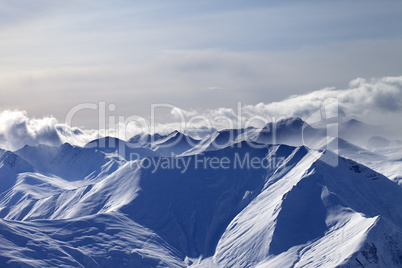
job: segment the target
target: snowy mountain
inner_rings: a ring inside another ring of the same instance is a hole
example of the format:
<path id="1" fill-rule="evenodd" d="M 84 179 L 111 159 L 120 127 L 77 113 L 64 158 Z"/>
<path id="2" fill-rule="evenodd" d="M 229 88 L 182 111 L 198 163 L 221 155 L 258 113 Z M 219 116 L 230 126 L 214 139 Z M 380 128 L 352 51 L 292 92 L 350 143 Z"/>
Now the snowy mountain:
<path id="1" fill-rule="evenodd" d="M 320 140 L 327 136 L 326 130 L 313 128 L 306 123 L 300 118 L 296 117 L 291 117 L 293 118 L 283 119 L 273 123 L 269 123 L 262 128 L 258 129 L 251 127 L 244 129 L 227 129 L 213 132 L 212 134 L 206 137 L 190 150 L 184 153 L 187 155 L 222 149 L 232 145 L 238 142 L 245 141 L 252 143 L 256 143 L 264 145 L 275 144 L 283 144 L 295 146 L 300 146 L 306 144 L 313 144 L 313 141 Z"/>
<path id="2" fill-rule="evenodd" d="M 27 162 L 22 159 L 14 153 L 9 151 L 5 151 L 1 149 L 0 152 L 0 194 L 11 188 L 16 182 L 19 173 L 30 172 L 34 170 L 32 166 Z"/>
<path id="3" fill-rule="evenodd" d="M 286 144 L 295 146 L 299 146 L 305 144 L 310 144 L 314 141 L 326 137 L 327 134 L 325 129 L 320 129 L 314 128 L 309 125 L 300 118 L 298 117 L 291 117 L 293 118 L 282 119 L 277 122 L 273 123 L 268 123 L 265 127 L 261 129 L 259 133 L 253 137 L 253 140 L 260 143 L 267 144 Z"/>
<path id="4" fill-rule="evenodd" d="M 395 234 L 394 238 L 400 238 L 401 210 L 399 203 L 401 199 L 400 188 L 386 178 L 352 161 L 340 158 L 338 167 L 334 168 L 327 165 L 321 159 L 328 157 L 338 157 L 327 152 L 327 157 L 324 153 L 318 160 L 314 160 L 310 157 L 306 157 L 289 173 L 278 179 L 274 176 L 271 180 L 276 180 L 269 186 L 260 195 L 233 220 L 219 242 L 214 257 L 216 262 L 226 267 L 236 264 L 243 266 L 260 265 L 267 267 L 318 267 L 322 266 L 333 267 L 360 267 L 356 257 L 361 254 L 364 245 L 371 229 L 380 224 L 385 225 Z M 398 267 L 401 263 L 398 258 L 394 263 L 390 260 L 395 251 L 400 257 L 401 240 L 397 239 L 392 253 L 386 256 L 381 256 L 382 260 L 378 262 L 378 255 L 372 254 L 377 260 L 376 264 L 367 256 L 358 260 L 364 263 L 364 267 L 368 265 L 376 265 L 380 267 Z M 374 243 L 373 248 L 381 248 L 389 245 L 384 243 L 393 243 L 380 235 Z M 393 196 L 392 200 L 384 194 L 378 194 L 386 192 Z"/>
<path id="5" fill-rule="evenodd" d="M 109 137 L 92 141 L 82 148 L 65 143 L 59 147 L 42 145 L 25 147 L 15 152 L 0 150 L 0 267 L 276 267 L 402 267 L 402 188 L 396 183 L 402 171 L 400 149 L 391 146 L 369 149 L 360 147 L 345 139 L 327 136 L 323 129 L 316 129 L 307 125 L 299 118 L 291 118 L 260 129 L 253 128 L 215 131 L 201 140 L 195 139 L 176 131 L 166 135 L 138 135 L 127 141 Z M 317 141 L 318 148 L 297 145 L 303 142 L 301 135 Z M 271 142 L 274 128 L 275 139 L 281 143 Z M 386 175 L 383 167 L 391 167 Z M 294 142 L 297 146 L 286 145 Z"/>
<path id="6" fill-rule="evenodd" d="M 353 144 L 341 138 L 324 138 L 324 139 L 316 143 L 316 145 L 321 144 L 320 149 L 329 149 L 342 156 L 356 161 L 367 166 L 384 175 L 393 181 L 402 186 L 402 153 L 400 145 L 382 148 L 375 147 L 373 150 L 366 149 Z"/>
<path id="7" fill-rule="evenodd" d="M 130 147 L 139 148 L 144 148 L 149 149 L 155 152 L 154 156 L 155 155 L 162 155 L 166 156 L 179 155 L 191 149 L 195 146 L 200 143 L 201 140 L 195 139 L 176 130 L 171 133 L 167 135 L 161 135 L 156 133 L 151 135 L 152 134 L 138 134 L 133 137 L 129 139 L 128 143 Z"/>
<path id="8" fill-rule="evenodd" d="M 371 137 L 376 136 L 381 134 L 381 128 L 371 125 L 369 125 L 356 119 L 351 119 L 347 121 L 340 124 L 339 131 L 339 137 L 349 141 L 360 146 L 366 146 L 366 145 Z"/>

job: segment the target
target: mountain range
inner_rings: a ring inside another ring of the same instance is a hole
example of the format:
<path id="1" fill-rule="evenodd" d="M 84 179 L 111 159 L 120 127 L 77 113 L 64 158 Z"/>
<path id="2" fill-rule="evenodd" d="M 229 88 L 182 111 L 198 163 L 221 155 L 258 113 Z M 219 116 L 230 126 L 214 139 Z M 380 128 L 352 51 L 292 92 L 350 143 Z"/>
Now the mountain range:
<path id="1" fill-rule="evenodd" d="M 402 145 L 379 137 L 375 128 L 354 119 L 341 124 L 337 136 L 329 136 L 325 128 L 314 128 L 299 118 L 289 118 L 259 128 L 231 129 L 217 130 L 201 139 L 177 131 L 167 134 L 139 134 L 126 141 L 111 137 L 100 138 L 80 147 L 66 143 L 56 147 L 46 145 L 26 146 L 13 152 L 0 149 L 0 267 L 301 267 L 402 267 Z"/>

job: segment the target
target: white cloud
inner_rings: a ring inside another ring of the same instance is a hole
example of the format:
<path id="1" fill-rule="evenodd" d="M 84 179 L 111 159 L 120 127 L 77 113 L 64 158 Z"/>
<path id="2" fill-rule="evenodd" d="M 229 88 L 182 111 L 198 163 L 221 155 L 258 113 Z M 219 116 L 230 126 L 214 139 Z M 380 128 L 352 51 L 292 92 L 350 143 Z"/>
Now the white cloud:
<path id="1" fill-rule="evenodd" d="M 211 129 L 236 128 L 248 126 L 247 122 L 259 127 L 270 121 L 295 116 L 305 118 L 327 105 L 335 101 L 339 102 L 339 117 L 349 117 L 360 118 L 369 122 L 372 118 L 381 123 L 387 122 L 387 118 L 396 130 L 402 131 L 400 120 L 394 120 L 402 115 L 402 76 L 399 77 L 389 77 L 365 79 L 359 78 L 350 82 L 348 87 L 344 89 L 328 88 L 315 91 L 302 95 L 295 95 L 282 101 L 270 103 L 261 103 L 254 105 L 244 105 L 235 110 L 231 108 L 223 108 L 203 110 L 186 110 L 179 107 L 171 106 L 170 118 L 166 121 L 160 122 L 156 117 L 154 131 L 164 133 L 176 130 L 192 132 L 196 128 Z M 93 139 L 107 135 L 127 139 L 140 132 L 148 132 L 152 130 L 150 121 L 138 116 L 126 117 L 124 122 L 115 121 L 116 125 L 107 130 L 83 130 L 60 123 L 54 117 L 30 118 L 25 111 L 13 111 L 7 110 L 0 113 L 0 147 L 13 150 L 23 147 L 25 144 L 34 145 L 38 144 L 57 145 L 66 142 L 82 146 Z"/>
<path id="2" fill-rule="evenodd" d="M 78 145 L 82 145 L 97 137 L 98 135 L 97 131 L 88 131 L 84 132 L 77 128 L 73 128 L 64 124 L 59 124 L 56 118 L 50 116 L 41 118 L 30 118 L 25 111 L 15 110 L 6 110 L 0 113 L 0 148 L 11 150 L 16 150 L 21 148 L 26 145 L 33 145 L 43 144 L 53 146 L 57 146 L 65 142 L 69 142 Z"/>
<path id="3" fill-rule="evenodd" d="M 210 90 L 212 91 L 215 90 L 222 90 L 225 88 L 214 86 L 210 86 L 205 89 Z"/>
<path id="4" fill-rule="evenodd" d="M 339 104 L 338 108 L 339 116 L 341 120 L 349 118 L 359 118 L 365 121 L 380 124 L 388 123 L 399 126 L 399 131 L 402 131 L 402 126 L 399 121 L 394 119 L 402 115 L 402 76 L 398 77 L 392 77 L 374 78 L 368 79 L 358 78 L 350 82 L 348 87 L 344 89 L 326 88 L 308 93 L 303 95 L 295 95 L 282 101 L 270 103 L 259 103 L 255 105 L 245 105 L 241 107 L 241 112 L 226 108 L 211 109 L 202 111 L 177 109 L 175 111 L 180 113 L 185 117 L 187 121 L 196 115 L 209 120 L 211 126 L 218 129 L 231 127 L 226 121 L 232 121 L 234 127 L 244 127 L 248 119 L 255 118 L 254 122 L 258 127 L 263 123 L 280 119 L 297 116 L 297 117 L 306 118 L 321 108 L 329 105 L 335 101 Z M 197 126 L 206 125 L 201 123 L 206 120 L 198 120 L 200 124 Z M 172 128 L 175 126 L 179 126 L 172 124 Z"/>

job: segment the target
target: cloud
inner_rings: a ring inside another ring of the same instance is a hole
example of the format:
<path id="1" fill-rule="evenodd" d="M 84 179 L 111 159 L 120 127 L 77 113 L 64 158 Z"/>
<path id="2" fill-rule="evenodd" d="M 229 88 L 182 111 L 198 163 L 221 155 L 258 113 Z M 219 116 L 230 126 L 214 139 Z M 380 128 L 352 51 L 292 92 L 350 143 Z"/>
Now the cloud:
<path id="1" fill-rule="evenodd" d="M 28 144 L 33 144 L 42 143 L 50 145 L 59 145 L 61 141 L 55 128 L 56 123 L 54 118 L 47 117 L 40 119 L 29 119 L 24 111 L 3 111 L 0 115 L 0 143 L 4 149 L 16 149 Z"/>
<path id="2" fill-rule="evenodd" d="M 367 122 L 377 117 L 377 122 L 383 123 L 387 122 L 400 132 L 402 131 L 398 118 L 402 115 L 402 76 L 396 77 L 373 78 L 369 79 L 358 78 L 350 82 L 346 89 L 326 88 L 301 95 L 295 95 L 279 102 L 267 103 L 259 103 L 255 105 L 239 105 L 238 109 L 223 108 L 201 110 L 191 109 L 187 110 L 171 105 L 160 107 L 171 109 L 167 119 L 154 118 L 154 120 L 148 120 L 137 115 L 125 118 L 124 122 L 114 121 L 115 125 L 111 125 L 109 129 L 98 129 L 86 130 L 60 123 L 55 117 L 30 118 L 25 111 L 7 110 L 0 113 L 0 147 L 5 149 L 16 150 L 27 144 L 32 145 L 43 144 L 57 146 L 64 142 L 82 146 L 88 142 L 99 137 L 112 136 L 127 139 L 138 133 L 152 131 L 166 133 L 175 130 L 192 133 L 197 129 L 201 129 L 206 133 L 215 129 L 234 128 L 253 126 L 261 127 L 268 122 L 295 116 L 306 118 L 321 108 L 337 101 L 340 119 L 359 118 Z M 151 127 L 151 121 L 155 121 L 155 125 Z"/>
<path id="3" fill-rule="evenodd" d="M 222 90 L 225 88 L 214 86 L 209 86 L 205 89 L 212 91 L 218 90 Z"/>
<path id="4" fill-rule="evenodd" d="M 232 106 L 239 100 L 253 104 L 262 101 L 266 103 L 283 99 L 290 95 L 328 86 L 344 87 L 344 82 L 356 77 L 399 75 L 402 68 L 402 35 L 398 28 L 402 19 L 400 1 L 370 1 L 361 9 L 362 3 L 358 1 L 342 2 L 330 1 L 317 5 L 314 0 L 301 4 L 297 1 L 260 1 L 246 4 L 241 1 L 203 1 L 190 4 L 184 1 L 163 2 L 99 1 L 43 1 L 39 4 L 28 0 L 16 1 L 0 0 L 0 21 L 2 33 L 0 37 L 0 109 L 26 109 L 30 115 L 40 116 L 50 111 L 60 120 L 64 112 L 79 102 L 94 102 L 105 100 L 115 103 L 125 116 L 134 113 L 145 114 L 154 101 L 171 103 L 187 109 L 196 108 L 201 109 Z M 77 118 L 82 125 L 93 127 L 91 116 Z M 357 17 L 355 10 L 360 10 Z"/>
<path id="5" fill-rule="evenodd" d="M 232 51 L 224 49 L 178 50 L 168 50 L 141 57 L 135 62 L 121 62 L 119 57 L 109 62 L 90 64 L 84 62 L 61 66 L 53 65 L 32 67 L 28 64 L 21 68 L 13 63 L 24 61 L 20 56 L 13 57 L 4 55 L 9 71 L 4 71 L 0 77 L 0 109 L 25 109 L 30 113 L 38 117 L 51 111 L 60 121 L 66 110 L 80 102 L 95 102 L 103 100 L 116 104 L 120 113 L 127 116 L 134 113 L 142 115 L 148 112 L 151 104 L 157 102 L 171 103 L 182 108 L 205 109 L 219 107 L 231 107 L 240 100 L 246 103 L 254 104 L 260 102 L 268 103 L 281 100 L 293 94 L 299 94 L 328 86 L 345 87 L 345 82 L 356 77 L 382 77 L 386 75 L 399 75 L 402 67 L 402 55 L 400 51 L 402 40 L 366 41 L 328 45 L 324 47 L 309 47 L 293 51 Z M 83 116 L 77 119 L 82 126 L 97 127 L 90 117 Z M 96 61 L 97 54 L 85 54 L 82 58 L 89 62 Z M 53 61 L 55 57 L 40 62 Z"/>
<path id="6" fill-rule="evenodd" d="M 392 77 L 374 78 L 368 79 L 358 78 L 350 82 L 348 87 L 344 89 L 330 88 L 326 88 L 301 95 L 294 95 L 288 98 L 278 102 L 268 103 L 259 103 L 255 105 L 244 105 L 235 110 L 228 108 L 209 109 L 203 111 L 176 109 L 172 113 L 180 113 L 187 121 L 197 116 L 201 119 L 196 121 L 200 124 L 195 124 L 192 126 L 207 126 L 204 121 L 208 121 L 210 126 L 217 128 L 242 127 L 248 127 L 247 123 L 253 125 L 260 126 L 268 122 L 290 117 L 300 117 L 305 119 L 325 106 L 329 107 L 335 102 L 337 102 L 339 120 L 345 120 L 349 118 L 359 118 L 368 122 L 384 124 L 389 123 L 397 126 L 399 121 L 394 120 L 402 115 L 402 76 L 399 77 Z M 232 121 L 232 125 L 228 124 L 228 121 Z"/>
<path id="7" fill-rule="evenodd" d="M 26 145 L 34 146 L 39 144 L 43 144 L 51 146 L 58 146 L 64 142 L 68 142 L 79 145 L 82 145 L 96 137 L 99 134 L 95 131 L 88 131 L 84 132 L 77 128 L 73 128 L 64 124 L 59 124 L 56 118 L 50 116 L 41 118 L 29 118 L 25 111 L 15 110 L 6 110 L 0 113 L 0 148 L 11 150 L 17 150 Z"/>
<path id="8" fill-rule="evenodd" d="M 327 88 L 302 95 L 293 96 L 285 100 L 268 104 L 261 103 L 254 106 L 245 106 L 246 110 L 263 115 L 272 115 L 279 116 L 283 115 L 305 117 L 318 110 L 321 106 L 326 105 L 334 101 L 338 101 L 341 113 L 350 117 L 360 117 L 363 115 L 369 115 L 370 113 L 401 112 L 402 108 L 402 77 L 395 77 L 373 78 L 367 80 L 362 78 L 357 78 L 349 83 L 349 87 L 345 89 Z"/>

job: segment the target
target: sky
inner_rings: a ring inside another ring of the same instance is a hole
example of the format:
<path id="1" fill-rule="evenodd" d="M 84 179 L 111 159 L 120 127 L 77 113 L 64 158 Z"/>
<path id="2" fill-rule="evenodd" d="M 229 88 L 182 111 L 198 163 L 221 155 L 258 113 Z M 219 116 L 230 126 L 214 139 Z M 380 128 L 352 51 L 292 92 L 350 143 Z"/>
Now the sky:
<path id="1" fill-rule="evenodd" d="M 399 79 L 396 88 L 386 78 L 402 76 L 402 1 L 203 1 L 102 1 L 0 0 L 0 111 L 14 110 L 23 111 L 20 115 L 63 123 L 73 107 L 84 103 L 114 105 L 109 114 L 127 116 L 137 115 L 150 118 L 152 104 L 171 104 L 185 111 L 222 111 L 242 105 L 256 108 L 274 103 L 288 103 L 292 109 L 294 96 L 326 96 L 323 92 L 330 90 L 350 90 L 351 81 L 361 78 L 369 84 L 387 84 L 393 93 L 372 103 L 379 103 L 401 97 Z M 88 109 L 77 114 L 70 124 L 85 129 L 97 128 L 99 124 L 97 111 Z M 399 99 L 392 111 L 397 119 L 402 108 Z M 352 94 L 358 102 L 368 96 Z M 388 101 L 381 106 L 389 113 Z M 343 99 L 346 103 L 349 95 Z"/>

